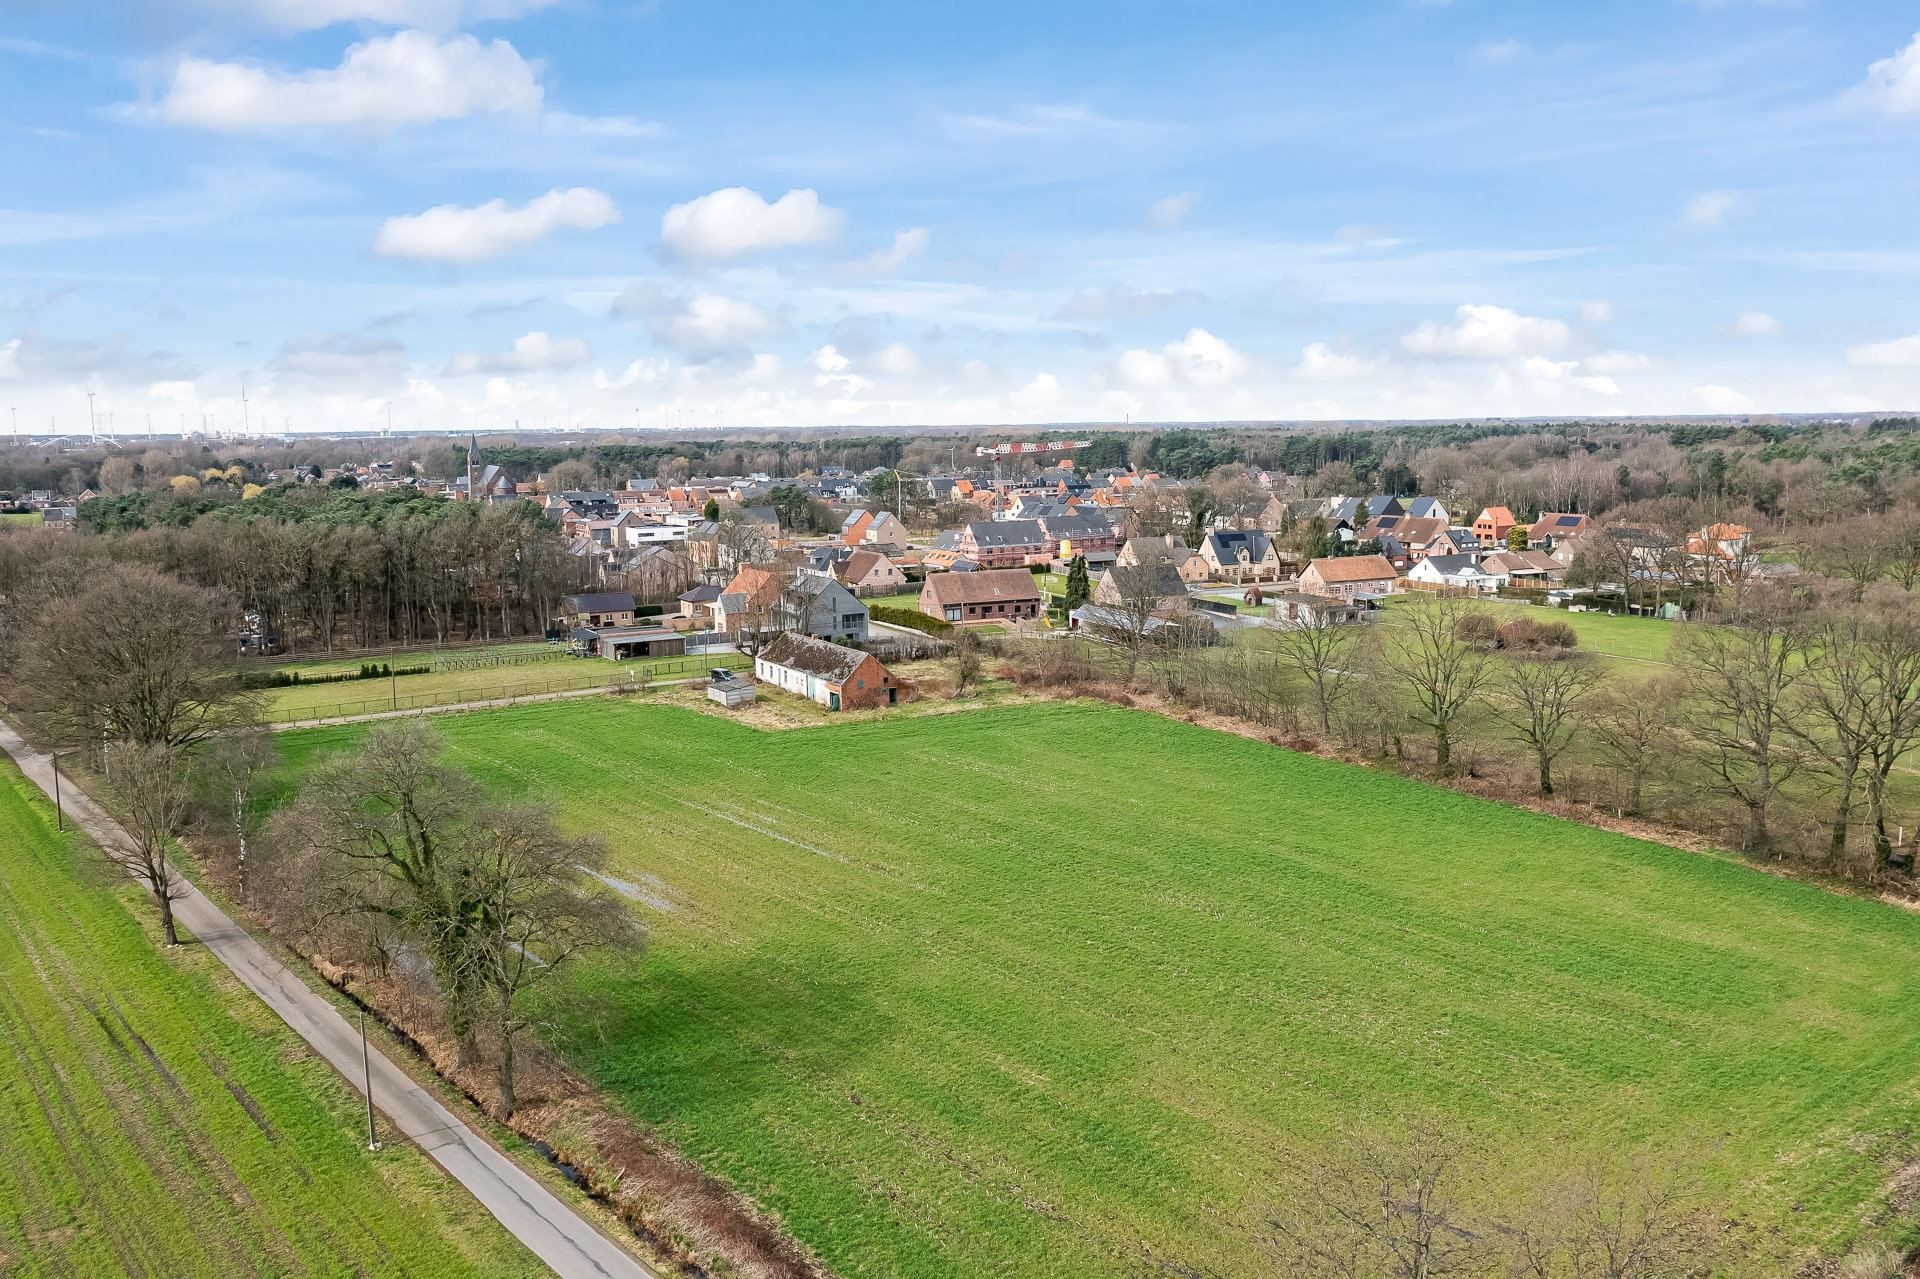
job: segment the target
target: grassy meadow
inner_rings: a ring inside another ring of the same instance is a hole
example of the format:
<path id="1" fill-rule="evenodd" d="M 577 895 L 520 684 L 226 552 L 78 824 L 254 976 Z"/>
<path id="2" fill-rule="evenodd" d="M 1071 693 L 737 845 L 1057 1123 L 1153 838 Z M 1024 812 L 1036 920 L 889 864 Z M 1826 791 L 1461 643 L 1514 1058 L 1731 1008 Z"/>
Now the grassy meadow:
<path id="1" fill-rule="evenodd" d="M 210 957 L 190 946 L 166 955 L 128 909 L 136 892 L 83 865 L 74 837 L 54 832 L 51 810 L 8 763 L 0 760 L 0 1043 L 6 1044 L 0 1094 L 0 1274 L 21 1277 L 166 1276 L 170 1279 L 230 1279 L 243 1275 L 528 1277 L 550 1273 L 423 1155 L 405 1143 L 368 1156 L 357 1095 Z"/>
<path id="2" fill-rule="evenodd" d="M 19 527 L 39 527 L 43 522 L 43 514 L 37 510 L 26 512 L 8 512 L 0 513 L 0 525 Z"/>
<path id="3" fill-rule="evenodd" d="M 499 791 L 551 800 L 569 825 L 603 833 L 654 942 L 641 962 L 579 969 L 549 999 L 556 1046 L 680 1149 L 766 1204 L 844 1277 L 1273 1272 L 1260 1247 L 1262 1213 L 1286 1159 L 1326 1149 L 1349 1124 L 1422 1113 L 1474 1129 L 1516 1184 L 1547 1177 L 1601 1154 L 1640 1150 L 1728 1207 L 1746 1251 L 1730 1274 L 1787 1275 L 1809 1251 L 1913 1231 L 1882 1212 L 1886 1182 L 1920 1150 L 1920 917 L 1756 872 L 1732 861 L 1673 850 L 1158 717 L 1093 703 L 1049 703 L 768 731 L 680 707 L 595 700 L 489 711 L 439 721 L 453 760 Z M 291 767 L 357 741 L 358 725 L 285 735 Z"/>

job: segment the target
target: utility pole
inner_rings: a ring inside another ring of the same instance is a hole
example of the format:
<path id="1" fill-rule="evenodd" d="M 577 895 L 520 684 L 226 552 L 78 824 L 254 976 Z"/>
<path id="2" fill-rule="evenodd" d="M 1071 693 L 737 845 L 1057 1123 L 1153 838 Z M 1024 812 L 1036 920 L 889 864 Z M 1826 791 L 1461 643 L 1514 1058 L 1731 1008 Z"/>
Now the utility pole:
<path id="1" fill-rule="evenodd" d="M 241 399 L 243 410 L 243 437 L 250 433 L 250 415 L 249 406 L 244 379 L 240 383 Z"/>
<path id="2" fill-rule="evenodd" d="M 360 1012 L 360 1030 L 363 1054 L 363 1080 L 366 1102 L 368 1150 L 372 1152 L 380 1151 L 380 1144 L 377 1139 L 375 1125 L 374 1101 L 371 1082 L 370 1059 L 366 1030 L 366 1013 L 363 1007 Z"/>

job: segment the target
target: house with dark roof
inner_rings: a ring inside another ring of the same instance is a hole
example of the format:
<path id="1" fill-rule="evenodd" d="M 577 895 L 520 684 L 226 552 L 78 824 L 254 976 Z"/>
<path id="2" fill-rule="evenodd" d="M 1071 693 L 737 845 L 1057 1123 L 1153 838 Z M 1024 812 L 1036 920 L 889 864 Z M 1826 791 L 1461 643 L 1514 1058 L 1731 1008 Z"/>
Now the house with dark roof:
<path id="1" fill-rule="evenodd" d="M 1544 512 L 1527 531 L 1528 549 L 1552 548 L 1559 543 L 1576 538 L 1592 526 L 1592 519 L 1583 513 Z"/>
<path id="2" fill-rule="evenodd" d="M 1237 582 L 1280 580 L 1285 566 L 1275 540 L 1260 530 L 1212 530 L 1207 534 L 1198 550 L 1212 577 Z"/>
<path id="3" fill-rule="evenodd" d="M 1029 562 L 1050 558 L 1048 538 L 1039 521 L 1008 520 L 973 522 L 961 529 L 955 543 L 955 552 L 985 568 L 1025 567 Z"/>
<path id="4" fill-rule="evenodd" d="M 1436 590 L 1444 588 L 1484 594 L 1494 592 L 1501 584 L 1503 579 L 1479 566 L 1477 555 L 1469 554 L 1427 556 L 1415 565 L 1408 575 L 1408 583 Z"/>
<path id="5" fill-rule="evenodd" d="M 596 630 L 606 627 L 624 627 L 633 625 L 636 620 L 636 600 L 632 593 L 625 591 L 611 591 L 565 596 L 561 602 L 561 618 L 567 630 L 572 631 L 584 628 Z"/>
<path id="6" fill-rule="evenodd" d="M 1038 616 L 1042 606 L 1041 595 L 1033 575 L 1024 569 L 1002 568 L 983 568 L 970 572 L 930 573 L 922 585 L 919 610 L 926 615 L 953 623 L 1002 622 L 1030 619 Z"/>
<path id="7" fill-rule="evenodd" d="M 898 680 L 871 654 L 789 631 L 774 638 L 755 656 L 754 673 L 759 680 L 816 702 L 833 711 L 863 709 L 896 704 L 900 686 Z"/>

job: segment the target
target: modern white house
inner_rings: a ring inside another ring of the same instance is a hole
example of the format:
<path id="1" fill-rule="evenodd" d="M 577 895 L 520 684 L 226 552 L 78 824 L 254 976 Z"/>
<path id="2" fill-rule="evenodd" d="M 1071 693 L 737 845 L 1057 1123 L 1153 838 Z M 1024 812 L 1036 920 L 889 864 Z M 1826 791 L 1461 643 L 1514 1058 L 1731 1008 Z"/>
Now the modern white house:
<path id="1" fill-rule="evenodd" d="M 1502 577 L 1488 571 L 1479 564 L 1476 556 L 1466 554 L 1430 556 L 1420 561 L 1408 574 L 1409 583 L 1438 588 L 1462 589 L 1484 594 L 1492 593 L 1498 590 L 1503 581 Z"/>

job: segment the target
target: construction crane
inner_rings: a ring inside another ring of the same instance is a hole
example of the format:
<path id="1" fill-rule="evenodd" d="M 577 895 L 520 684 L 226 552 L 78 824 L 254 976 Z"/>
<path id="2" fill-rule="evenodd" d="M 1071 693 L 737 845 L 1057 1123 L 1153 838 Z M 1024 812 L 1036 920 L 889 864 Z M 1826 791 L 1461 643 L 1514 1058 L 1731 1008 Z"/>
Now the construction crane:
<path id="1" fill-rule="evenodd" d="M 1019 442 L 976 446 L 976 456 L 1000 458 L 1008 456 L 1068 452 L 1091 446 L 1092 440 L 1073 440 L 1075 441 Z"/>

